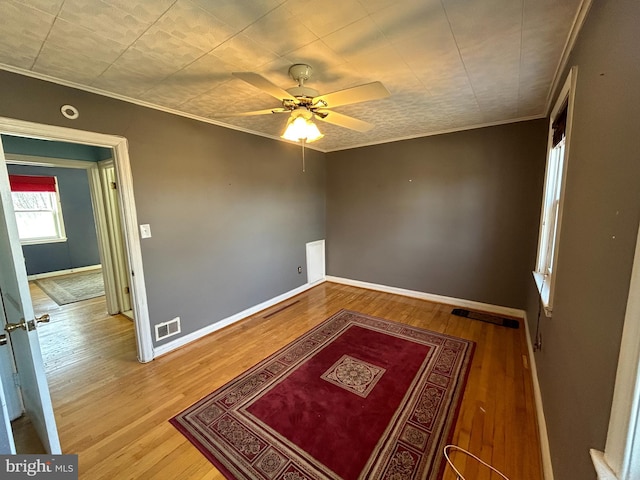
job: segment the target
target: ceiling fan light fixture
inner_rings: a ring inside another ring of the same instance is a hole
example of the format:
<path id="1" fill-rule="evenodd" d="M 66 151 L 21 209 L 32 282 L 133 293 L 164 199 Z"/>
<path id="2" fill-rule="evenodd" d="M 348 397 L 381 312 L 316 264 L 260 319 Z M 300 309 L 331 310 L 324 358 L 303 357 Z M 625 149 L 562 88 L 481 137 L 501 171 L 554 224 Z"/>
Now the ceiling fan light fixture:
<path id="1" fill-rule="evenodd" d="M 312 120 L 303 115 L 292 116 L 288 121 L 284 133 L 282 134 L 282 138 L 295 142 L 304 141 L 306 144 L 318 140 L 324 136 Z"/>

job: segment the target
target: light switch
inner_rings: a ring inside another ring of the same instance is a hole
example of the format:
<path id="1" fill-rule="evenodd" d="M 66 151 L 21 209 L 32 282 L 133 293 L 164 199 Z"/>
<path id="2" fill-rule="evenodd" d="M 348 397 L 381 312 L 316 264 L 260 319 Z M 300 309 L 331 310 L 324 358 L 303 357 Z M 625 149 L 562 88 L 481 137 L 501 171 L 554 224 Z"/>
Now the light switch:
<path id="1" fill-rule="evenodd" d="M 151 235 L 150 225 L 148 224 L 143 224 L 141 225 L 140 226 L 140 230 L 141 238 L 149 238 L 153 235 Z"/>

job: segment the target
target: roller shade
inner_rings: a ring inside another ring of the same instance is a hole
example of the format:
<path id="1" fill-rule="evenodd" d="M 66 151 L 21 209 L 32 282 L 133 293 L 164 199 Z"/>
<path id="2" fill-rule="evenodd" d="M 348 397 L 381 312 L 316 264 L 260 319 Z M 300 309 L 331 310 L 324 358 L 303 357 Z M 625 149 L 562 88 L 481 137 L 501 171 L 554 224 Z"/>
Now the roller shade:
<path id="1" fill-rule="evenodd" d="M 553 122 L 552 126 L 553 130 L 553 147 L 560 143 L 560 142 L 566 135 L 566 131 L 567 113 L 568 105 L 565 105 L 560 113 L 556 117 Z"/>
<path id="2" fill-rule="evenodd" d="M 10 184 L 12 192 L 56 192 L 56 182 L 55 177 L 49 176 L 12 175 L 9 175 Z"/>

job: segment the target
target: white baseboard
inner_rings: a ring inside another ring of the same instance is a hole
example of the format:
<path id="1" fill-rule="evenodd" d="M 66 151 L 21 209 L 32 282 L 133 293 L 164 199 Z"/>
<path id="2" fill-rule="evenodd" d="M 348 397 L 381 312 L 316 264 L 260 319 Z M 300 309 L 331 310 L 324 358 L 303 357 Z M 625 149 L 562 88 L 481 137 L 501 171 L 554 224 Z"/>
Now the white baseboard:
<path id="1" fill-rule="evenodd" d="M 102 265 L 100 264 L 87 266 L 69 269 L 43 273 L 39 274 L 29 275 L 27 277 L 28 280 L 35 280 L 39 279 L 52 277 L 65 275 L 69 274 L 101 269 Z"/>
<path id="2" fill-rule="evenodd" d="M 326 276 L 326 281 L 367 289 L 400 295 L 421 299 L 429 301 L 473 309 L 491 313 L 500 314 L 520 318 L 524 318 L 525 314 L 523 310 L 462 299 L 444 296 L 400 288 L 371 283 L 357 280 L 348 279 L 340 277 Z"/>
<path id="3" fill-rule="evenodd" d="M 532 378 L 542 459 L 544 480 L 554 480 L 548 436 L 543 408 L 542 399 L 533 348 L 526 312 L 522 310 L 451 297 L 443 296 L 377 284 L 331 276 L 326 276 L 326 281 L 367 289 L 411 297 L 444 304 L 457 306 L 520 318 L 524 322 L 529 355 L 529 360 Z"/>
<path id="4" fill-rule="evenodd" d="M 187 344 L 195 341 L 207 335 L 248 317 L 299 294 L 325 281 L 323 278 L 315 282 L 306 284 L 299 287 L 233 315 L 189 334 L 183 336 L 165 344 L 153 348 L 154 358 L 171 352 Z"/>
<path id="5" fill-rule="evenodd" d="M 538 377 L 535 357 L 534 355 L 532 339 L 530 333 L 527 316 L 525 312 L 524 319 L 526 337 L 529 355 L 529 360 L 533 385 L 533 389 L 536 408 L 538 430 L 540 442 L 543 471 L 543 476 L 544 480 L 554 480 L 548 436 L 546 425 L 546 419 L 544 413 L 541 392 Z"/>

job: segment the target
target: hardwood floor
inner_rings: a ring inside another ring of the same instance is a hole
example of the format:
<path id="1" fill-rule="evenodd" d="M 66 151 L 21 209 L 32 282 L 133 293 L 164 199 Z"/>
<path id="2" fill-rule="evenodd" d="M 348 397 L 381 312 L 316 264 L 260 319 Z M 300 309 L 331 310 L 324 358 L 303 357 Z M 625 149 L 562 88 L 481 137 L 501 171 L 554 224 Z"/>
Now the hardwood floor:
<path id="1" fill-rule="evenodd" d="M 40 336 L 63 452 L 79 454 L 80 479 L 223 479 L 201 453 L 168 423 L 168 419 L 341 309 L 345 308 L 476 341 L 476 350 L 452 442 L 471 451 L 503 472 L 513 480 L 542 479 L 534 400 L 524 328 L 512 329 L 450 315 L 451 306 L 329 283 L 324 283 L 300 295 L 144 365 L 137 362 L 132 322 L 125 317 L 107 315 L 103 299 L 94 299 L 61 307 L 52 302 L 37 286 L 31 286 L 36 313 L 51 313 L 52 322 L 39 328 Z M 490 479 L 488 471 L 458 455 L 455 461 L 468 480 Z M 444 479 L 456 479 L 448 468 Z"/>

